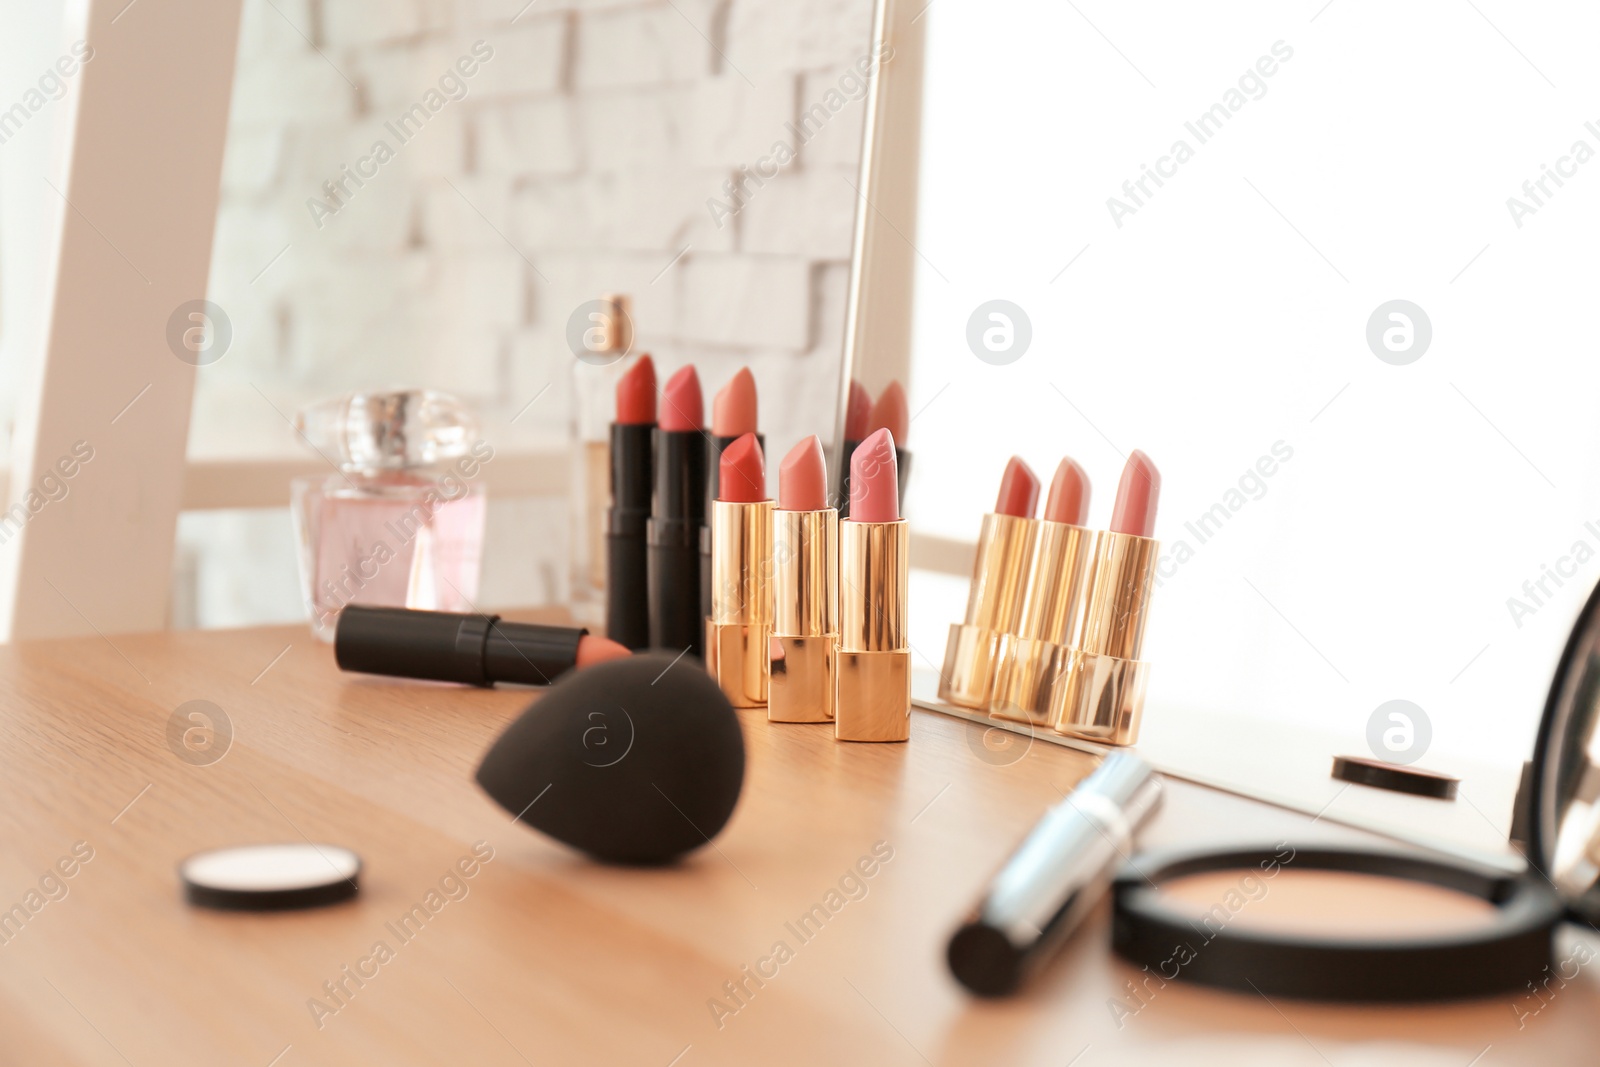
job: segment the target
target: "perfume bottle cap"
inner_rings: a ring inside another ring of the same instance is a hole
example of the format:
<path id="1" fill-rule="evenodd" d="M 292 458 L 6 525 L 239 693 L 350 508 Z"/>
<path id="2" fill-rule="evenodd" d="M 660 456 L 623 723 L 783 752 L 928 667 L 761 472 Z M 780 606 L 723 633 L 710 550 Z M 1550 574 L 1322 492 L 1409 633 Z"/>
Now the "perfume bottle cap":
<path id="1" fill-rule="evenodd" d="M 469 406 L 453 396 L 433 390 L 396 390 L 351 394 L 310 404 L 296 415 L 295 428 L 316 451 L 345 470 L 394 470 L 429 466 L 466 455 L 479 436 L 479 419 Z"/>

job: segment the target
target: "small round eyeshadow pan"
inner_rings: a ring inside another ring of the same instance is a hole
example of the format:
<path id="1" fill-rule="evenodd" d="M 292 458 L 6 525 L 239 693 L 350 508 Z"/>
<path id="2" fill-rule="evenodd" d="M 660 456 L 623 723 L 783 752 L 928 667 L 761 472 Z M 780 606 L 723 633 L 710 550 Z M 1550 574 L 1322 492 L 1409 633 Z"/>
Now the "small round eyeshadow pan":
<path id="1" fill-rule="evenodd" d="M 349 849 L 329 844 L 283 843 L 229 847 L 197 853 L 182 861 L 178 870 L 188 904 L 227 910 L 283 910 L 322 906 L 345 901 L 357 895 L 362 864 L 358 855 Z"/>

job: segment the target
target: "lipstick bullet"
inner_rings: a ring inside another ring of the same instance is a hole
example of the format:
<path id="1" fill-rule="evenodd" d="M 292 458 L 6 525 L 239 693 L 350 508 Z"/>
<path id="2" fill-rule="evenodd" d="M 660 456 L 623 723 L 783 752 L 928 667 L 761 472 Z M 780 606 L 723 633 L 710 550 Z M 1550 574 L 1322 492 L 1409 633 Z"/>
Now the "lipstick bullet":
<path id="1" fill-rule="evenodd" d="M 990 710 L 995 717 L 1042 726 L 1052 725 L 1051 706 L 1056 690 L 1064 684 L 1075 658 L 1088 565 L 1096 534 L 1083 526 L 1088 510 L 1091 485 L 1081 466 L 1065 457 L 1056 470 L 1036 535 L 1033 558 L 1020 618 L 1015 633 L 1002 638 Z"/>
<path id="2" fill-rule="evenodd" d="M 705 631 L 701 597 L 699 536 L 704 520 L 707 449 L 704 442 L 702 391 L 694 368 L 687 365 L 668 379 L 663 391 L 653 446 L 654 475 L 651 516 L 647 526 L 647 609 L 650 647 L 701 654 Z"/>
<path id="3" fill-rule="evenodd" d="M 910 420 L 905 390 L 897 379 L 886 385 L 875 402 L 868 403 L 866 390 L 852 380 L 849 399 L 839 493 L 841 520 L 850 515 L 851 460 L 855 451 L 864 440 L 877 430 L 887 429 L 896 445 L 898 508 L 903 512 L 905 504 L 905 493 L 911 455 L 901 444 L 906 440 Z"/>
<path id="4" fill-rule="evenodd" d="M 741 368 L 713 398 L 710 435 L 706 439 L 706 500 L 703 514 L 707 524 L 702 526 L 700 535 L 701 613 L 708 616 L 712 610 L 712 588 L 711 529 L 709 522 L 713 503 L 718 497 L 721 454 L 745 433 L 754 433 L 764 453 L 766 443 L 758 428 L 759 401 L 755 380 L 749 368 Z"/>
<path id="5" fill-rule="evenodd" d="M 651 357 L 645 353 L 619 382 L 616 391 L 616 415 L 611 427 L 611 505 L 607 513 L 606 635 L 630 649 L 639 650 L 649 647 L 649 620 L 646 606 L 647 570 L 647 526 L 651 511 L 652 443 L 657 417 L 656 377 Z"/>
<path id="6" fill-rule="evenodd" d="M 745 433 L 720 454 L 718 499 L 712 503 L 711 522 L 712 611 L 706 619 L 706 667 L 735 707 L 764 707 L 768 702 L 769 641 L 772 629 L 773 604 L 769 576 L 772 560 L 772 501 L 766 498 L 763 452 L 754 433 Z"/>
<path id="7" fill-rule="evenodd" d="M 1064 682 L 1052 699 L 1051 711 L 1054 729 L 1068 736 L 1123 746 L 1136 742 L 1149 666 L 1140 657 L 1160 543 L 1152 537 L 1160 486 L 1160 473 L 1147 455 L 1137 450 L 1130 455 L 1121 478 L 1110 528 L 1097 534 L 1089 568 L 1075 657 Z"/>
<path id="8" fill-rule="evenodd" d="M 990 705 L 1003 637 L 1016 633 L 1033 556 L 1038 522 L 1033 517 L 1039 490 L 1038 480 L 1024 461 L 1013 456 L 1005 469 L 994 511 L 986 515 L 982 521 L 964 622 L 951 626 L 944 664 L 940 674 L 939 697 L 946 702 L 983 711 Z"/>
<path id="9" fill-rule="evenodd" d="M 826 463 L 820 440 L 814 434 L 795 445 L 780 466 L 778 507 L 774 512 L 774 627 L 770 646 L 769 721 L 807 723 L 831 722 L 835 719 L 836 647 L 838 640 L 838 511 L 827 504 Z"/>
<path id="10" fill-rule="evenodd" d="M 907 598 L 909 546 L 908 524 L 900 517 L 898 473 L 894 440 L 888 429 L 878 429 L 851 455 L 851 518 L 840 523 L 840 633 L 837 657 L 835 737 L 847 741 L 904 741 L 909 739 L 911 680 Z"/>

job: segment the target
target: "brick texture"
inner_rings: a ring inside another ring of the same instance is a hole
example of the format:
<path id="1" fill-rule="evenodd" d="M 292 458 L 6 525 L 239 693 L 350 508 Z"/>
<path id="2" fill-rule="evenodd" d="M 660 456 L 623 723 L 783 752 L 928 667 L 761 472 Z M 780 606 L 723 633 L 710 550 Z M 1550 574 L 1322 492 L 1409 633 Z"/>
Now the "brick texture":
<path id="1" fill-rule="evenodd" d="M 246 0 L 209 295 L 235 320 L 235 348 L 199 376 L 197 405 L 261 392 L 283 411 L 339 390 L 404 383 L 446 388 L 477 404 L 496 447 L 526 439 L 561 440 L 571 417 L 565 325 L 577 305 L 613 288 L 634 294 L 638 346 L 655 353 L 665 374 L 692 360 L 710 393 L 742 365 L 751 365 L 764 391 L 763 423 L 774 458 L 805 432 L 831 433 L 864 102 L 850 98 L 816 131 L 797 138 L 794 126 L 869 49 L 871 0 L 536 0 Z M 493 604 L 536 602 L 564 595 L 560 500 L 503 502 L 547 535 L 525 540 L 525 560 L 494 559 L 515 528 L 494 505 L 483 598 Z M 268 601 L 229 568 L 225 596 L 209 579 L 223 557 L 248 550 L 211 527 L 185 551 L 199 554 L 199 621 L 240 621 L 241 606 Z M 282 581 L 293 555 L 256 569 L 261 581 Z M 548 393 L 512 428 L 508 420 L 548 384 Z M 270 555 L 253 533 L 248 552 Z"/>

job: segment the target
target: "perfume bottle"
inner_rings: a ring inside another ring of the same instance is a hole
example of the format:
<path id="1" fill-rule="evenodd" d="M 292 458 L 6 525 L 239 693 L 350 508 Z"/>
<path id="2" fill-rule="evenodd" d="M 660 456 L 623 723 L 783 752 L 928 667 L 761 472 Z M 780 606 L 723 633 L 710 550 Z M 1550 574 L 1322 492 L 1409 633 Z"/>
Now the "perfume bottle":
<path id="1" fill-rule="evenodd" d="M 572 352 L 572 402 L 571 441 L 569 606 L 576 620 L 597 627 L 604 619 L 606 564 L 606 513 L 610 503 L 610 427 L 615 415 L 615 389 L 631 363 L 634 336 L 631 300 L 626 294 L 607 293 L 581 306 L 572 316 L 568 339 Z"/>
<path id="2" fill-rule="evenodd" d="M 462 612 L 475 611 L 487 503 L 478 476 L 494 451 L 479 435 L 479 420 L 465 404 L 449 395 L 424 389 L 353 394 L 313 404 L 297 414 L 295 429 L 338 473 L 295 479 L 291 485 L 291 507 L 299 541 L 302 584 L 314 634 L 331 642 L 339 610 L 349 603 Z"/>

